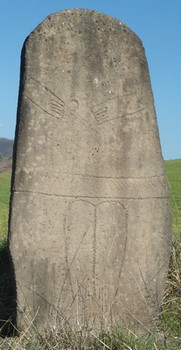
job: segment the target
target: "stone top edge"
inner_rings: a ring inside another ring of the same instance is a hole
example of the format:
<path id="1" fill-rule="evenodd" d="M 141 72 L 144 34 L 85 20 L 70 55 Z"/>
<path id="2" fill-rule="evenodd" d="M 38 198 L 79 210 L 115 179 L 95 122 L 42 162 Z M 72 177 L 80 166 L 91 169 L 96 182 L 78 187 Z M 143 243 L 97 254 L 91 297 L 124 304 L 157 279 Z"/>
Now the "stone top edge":
<path id="1" fill-rule="evenodd" d="M 73 19 L 73 15 L 78 16 L 82 16 L 82 18 L 84 14 L 91 15 L 93 19 L 94 18 L 99 18 L 106 21 L 109 21 L 109 25 L 111 25 L 124 28 L 125 30 L 134 36 L 136 40 L 140 41 L 141 46 L 143 46 L 142 42 L 138 35 L 132 30 L 124 23 L 117 18 L 114 17 L 104 13 L 94 10 L 86 8 L 68 8 L 50 14 L 46 17 L 45 17 L 43 21 L 38 24 L 28 36 L 25 40 L 24 44 L 26 43 L 31 36 L 35 33 L 44 25 L 48 22 L 50 22 L 56 19 L 57 18 L 63 19 L 64 15 L 65 17 L 72 16 Z"/>
<path id="2" fill-rule="evenodd" d="M 113 21 L 115 21 L 121 25 L 122 25 L 128 28 L 129 29 L 126 25 L 117 18 L 101 12 L 94 10 L 86 8 L 69 8 L 65 9 L 52 13 L 45 18 L 46 21 L 47 19 L 65 14 L 79 14 L 83 15 L 84 13 L 91 14 L 95 14 L 95 16 L 100 16 L 104 18 L 108 18 Z"/>

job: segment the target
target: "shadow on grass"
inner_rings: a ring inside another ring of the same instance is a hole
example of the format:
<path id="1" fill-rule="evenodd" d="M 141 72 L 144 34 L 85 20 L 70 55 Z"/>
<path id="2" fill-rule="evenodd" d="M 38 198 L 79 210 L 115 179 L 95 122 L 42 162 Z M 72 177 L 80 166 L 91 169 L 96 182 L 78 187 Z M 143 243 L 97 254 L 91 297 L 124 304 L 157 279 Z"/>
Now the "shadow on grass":
<path id="1" fill-rule="evenodd" d="M 0 336 L 11 336 L 15 333 L 16 325 L 16 309 L 15 280 L 12 265 L 12 263 L 8 247 L 8 243 L 5 241 L 0 247 Z"/>

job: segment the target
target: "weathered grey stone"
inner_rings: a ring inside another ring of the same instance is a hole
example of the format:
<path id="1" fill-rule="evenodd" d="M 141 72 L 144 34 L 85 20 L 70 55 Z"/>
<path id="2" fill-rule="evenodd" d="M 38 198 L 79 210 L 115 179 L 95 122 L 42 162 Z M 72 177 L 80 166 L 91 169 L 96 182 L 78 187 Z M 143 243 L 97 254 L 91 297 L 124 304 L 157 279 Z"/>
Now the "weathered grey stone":
<path id="1" fill-rule="evenodd" d="M 168 193 L 164 171 L 148 69 L 143 46 L 138 37 L 123 24 L 117 20 L 96 12 L 87 10 L 67 10 L 50 16 L 32 32 L 25 42 L 22 54 L 21 77 L 16 138 L 9 238 L 16 279 L 18 314 L 17 323 L 20 328 L 25 328 L 27 323 L 32 320 L 40 330 L 50 323 L 52 327 L 57 325 L 57 318 L 62 325 L 67 323 L 75 328 L 108 326 L 115 324 L 131 327 L 138 325 L 150 329 L 158 315 L 168 268 L 170 244 L 170 221 Z"/>

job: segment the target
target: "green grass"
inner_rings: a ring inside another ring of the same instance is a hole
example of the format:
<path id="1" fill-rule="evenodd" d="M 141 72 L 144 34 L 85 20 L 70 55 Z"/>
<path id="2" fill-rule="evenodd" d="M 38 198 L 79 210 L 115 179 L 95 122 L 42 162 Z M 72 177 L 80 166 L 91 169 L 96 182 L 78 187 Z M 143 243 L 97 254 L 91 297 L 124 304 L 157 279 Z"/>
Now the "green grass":
<path id="1" fill-rule="evenodd" d="M 10 186 L 10 182 L 11 178 L 10 173 L 0 173 L 0 205 L 6 209 L 9 203 Z"/>
<path id="2" fill-rule="evenodd" d="M 0 341 L 0 349 L 3 350 L 16 350 L 14 349 L 23 350 L 71 350 L 127 350 L 180 350 L 180 346 L 179 339 L 175 339 L 174 343 L 167 339 L 167 337 L 160 334 L 159 336 L 151 335 L 142 337 L 138 337 L 131 333 L 125 335 L 119 328 L 112 330 L 108 330 L 104 332 L 97 333 L 92 331 L 88 331 L 80 333 L 68 332 L 64 331 L 56 333 L 50 330 L 47 334 L 43 336 L 37 333 L 33 338 L 29 329 L 20 336 Z"/>
<path id="3" fill-rule="evenodd" d="M 170 190 L 171 208 L 172 215 L 173 221 L 173 231 L 176 236 L 181 235 L 181 159 L 177 160 L 173 160 L 165 161 L 165 168 Z M 10 191 L 10 187 L 11 177 L 10 173 L 0 173 L 0 237 L 7 233 L 8 211 Z"/>
<path id="4" fill-rule="evenodd" d="M 170 191 L 171 210 L 172 214 L 173 226 L 174 239 L 178 239 L 180 242 L 181 236 L 181 185 L 181 159 L 177 159 L 179 160 L 175 160 L 165 161 L 165 165 L 166 173 L 169 185 Z"/>
<path id="5" fill-rule="evenodd" d="M 0 247 L 5 242 L 7 235 L 8 220 L 9 208 L 10 189 L 11 175 L 10 173 L 0 173 Z"/>
<path id="6" fill-rule="evenodd" d="M 78 333 L 68 332 L 64 330 L 55 331 L 50 329 L 44 337 L 37 332 L 35 339 L 31 334 L 31 330 L 29 329 L 19 337 L 15 337 L 8 340 L 7 338 L 0 340 L 0 349 L 5 350 L 13 349 L 47 350 L 55 349 L 60 350 L 68 349 L 75 350 L 97 350 L 101 349 L 122 350 L 181 350 L 181 305 L 180 301 L 181 295 L 181 160 L 172 160 L 170 161 L 165 161 L 165 168 L 170 190 L 170 199 L 173 222 L 173 245 L 169 273 L 166 285 L 161 317 L 156 332 L 152 335 L 146 338 L 138 337 L 131 333 L 127 335 L 123 334 L 120 329 L 108 330 L 104 332 L 97 334 L 92 331 L 85 333 Z M 0 173 L 0 259 L 1 265 L 0 272 L 4 271 L 8 282 L 4 284 L 6 289 L 11 290 L 7 284 L 11 282 L 8 279 L 8 271 L 7 267 L 2 268 L 2 266 L 7 264 L 7 235 L 10 188 L 10 179 L 11 177 L 9 173 Z"/>

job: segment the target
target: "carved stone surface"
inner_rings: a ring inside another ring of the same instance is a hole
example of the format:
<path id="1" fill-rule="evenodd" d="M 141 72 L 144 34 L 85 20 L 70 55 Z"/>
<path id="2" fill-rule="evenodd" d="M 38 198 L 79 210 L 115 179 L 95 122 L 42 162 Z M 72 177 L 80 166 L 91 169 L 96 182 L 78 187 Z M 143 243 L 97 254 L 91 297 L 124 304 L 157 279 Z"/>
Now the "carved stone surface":
<path id="1" fill-rule="evenodd" d="M 96 12 L 87 10 L 67 10 L 50 16 L 32 32 L 25 42 L 22 53 L 21 76 L 15 148 L 9 239 L 16 280 L 17 296 L 17 323 L 19 328 L 25 328 L 32 319 L 39 329 L 44 329 L 48 323 L 52 326 L 68 324 L 79 330 L 85 327 L 99 327 L 117 324 L 132 327 L 143 324 L 148 329 L 153 326 L 155 319 L 158 315 L 168 268 L 170 245 L 170 220 L 168 192 L 165 178 L 149 74 L 143 46 L 138 37 L 123 24 L 117 20 Z"/>

